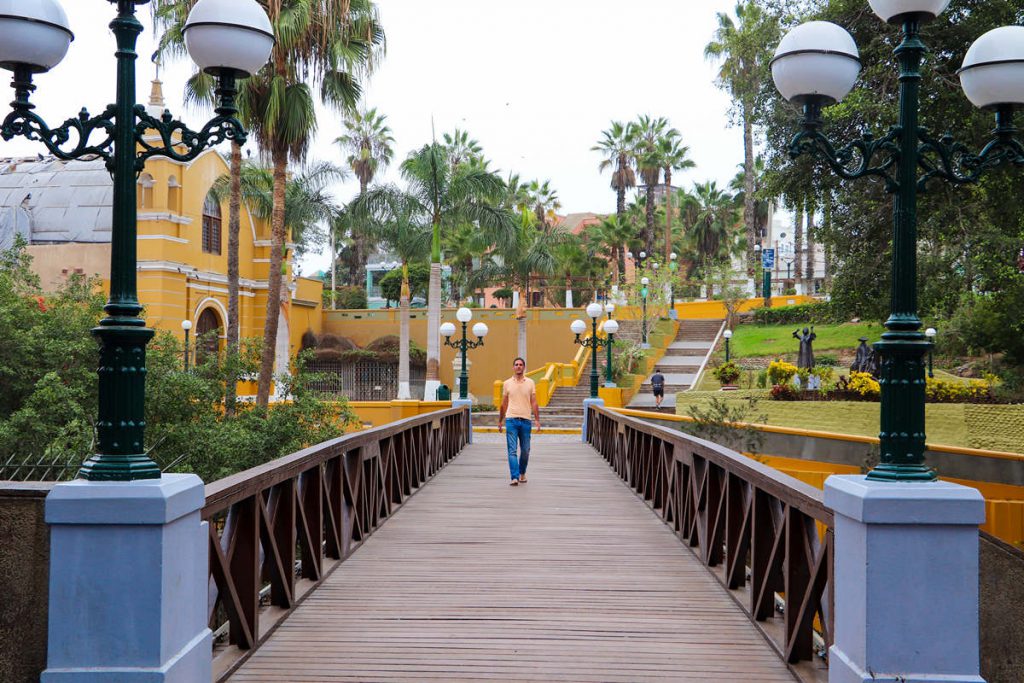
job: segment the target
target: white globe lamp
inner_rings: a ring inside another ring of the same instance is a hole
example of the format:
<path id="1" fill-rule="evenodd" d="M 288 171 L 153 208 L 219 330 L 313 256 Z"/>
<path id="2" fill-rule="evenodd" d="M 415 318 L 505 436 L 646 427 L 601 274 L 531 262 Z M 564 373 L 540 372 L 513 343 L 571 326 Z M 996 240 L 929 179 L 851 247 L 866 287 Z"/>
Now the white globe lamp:
<path id="1" fill-rule="evenodd" d="M 473 334 L 479 338 L 484 338 L 488 334 L 489 330 L 488 326 L 482 322 L 477 322 L 473 327 Z"/>
<path id="2" fill-rule="evenodd" d="M 963 90 L 968 99 L 979 108 L 996 107 L 1002 105 L 1024 105 L 1024 26 L 1005 26 L 988 31 L 976 40 L 967 51 L 962 67 L 958 72 Z"/>
<path id="3" fill-rule="evenodd" d="M 604 323 L 603 329 L 606 333 L 610 335 L 618 334 L 619 328 L 619 323 L 614 320 L 609 320 Z"/>
<path id="4" fill-rule="evenodd" d="M 469 308 L 465 307 L 460 307 L 456 313 L 456 318 L 459 322 L 463 323 L 467 323 L 471 321 L 472 317 L 472 312 Z"/>
<path id="5" fill-rule="evenodd" d="M 275 42 L 273 28 L 267 14 L 255 0 L 199 0 L 190 12 L 182 31 L 187 51 L 199 68 L 209 74 L 219 75 L 225 71 L 234 72 L 235 76 L 246 77 L 258 72 L 267 62 Z"/>
<path id="6" fill-rule="evenodd" d="M 570 326 L 571 332 L 577 335 L 585 334 L 586 330 L 586 322 L 577 319 L 572 322 Z"/>
<path id="7" fill-rule="evenodd" d="M 450 322 L 445 322 L 440 327 L 440 334 L 445 337 L 448 338 L 455 334 L 456 329 L 454 324 Z"/>
<path id="8" fill-rule="evenodd" d="M 935 18 L 944 11 L 949 4 L 950 0 L 869 0 L 869 4 L 874 12 L 884 21 L 891 23 L 899 23 L 910 18 L 920 21 L 928 21 Z"/>
<path id="9" fill-rule="evenodd" d="M 778 90 L 786 100 L 799 103 L 810 102 L 829 104 L 839 102 L 849 93 L 856 81 L 860 71 L 859 51 L 851 35 L 843 28 L 833 23 L 822 21 L 812 21 L 797 26 L 784 36 L 780 42 L 771 61 L 772 76 Z"/>
<path id="10" fill-rule="evenodd" d="M 58 0 L 0 0 L 0 67 L 13 71 L 19 67 L 27 68 L 30 73 L 43 73 L 53 68 L 63 60 L 74 37 L 64 10 Z"/>

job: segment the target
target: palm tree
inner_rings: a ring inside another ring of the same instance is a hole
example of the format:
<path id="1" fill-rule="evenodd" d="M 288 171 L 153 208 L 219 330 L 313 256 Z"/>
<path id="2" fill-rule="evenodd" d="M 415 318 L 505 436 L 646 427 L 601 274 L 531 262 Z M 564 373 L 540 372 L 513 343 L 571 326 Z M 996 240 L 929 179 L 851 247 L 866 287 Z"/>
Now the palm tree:
<path id="1" fill-rule="evenodd" d="M 282 275 L 287 233 L 285 207 L 288 168 L 291 162 L 304 162 L 317 127 L 313 92 L 326 105 L 340 111 L 349 111 L 355 107 L 361 93 L 360 78 L 369 74 L 383 51 L 384 37 L 375 5 L 369 0 L 264 0 L 275 32 L 276 42 L 268 65 L 249 79 L 239 93 L 240 108 L 249 113 L 252 134 L 272 163 L 273 197 L 268 295 L 257 397 L 257 405 L 267 406 L 274 367 L 282 298 L 285 294 Z"/>
<path id="2" fill-rule="evenodd" d="M 602 219 L 601 223 L 591 227 L 586 230 L 587 237 L 607 250 L 608 260 L 613 264 L 616 271 L 616 282 L 620 285 L 625 284 L 626 264 L 625 255 L 634 245 L 630 244 L 634 234 L 633 227 L 628 221 L 622 220 L 616 214 Z"/>
<path id="3" fill-rule="evenodd" d="M 556 269 L 559 275 L 564 278 L 565 288 L 565 297 L 564 304 L 565 308 L 573 308 L 576 303 L 582 299 L 573 301 L 574 280 L 587 279 L 592 281 L 597 273 L 595 267 L 596 245 L 586 239 L 569 234 L 565 234 L 560 242 L 554 246 L 553 254 L 556 262 Z"/>
<path id="4" fill-rule="evenodd" d="M 759 155 L 754 160 L 754 211 L 755 237 L 759 239 L 767 234 L 768 223 L 771 213 L 771 202 L 765 199 L 763 195 L 765 191 L 765 162 L 763 157 Z M 729 188 L 733 193 L 737 204 L 745 209 L 746 203 L 746 173 L 742 163 L 740 169 L 736 175 L 730 182 Z"/>
<path id="5" fill-rule="evenodd" d="M 622 221 L 626 210 L 625 194 L 627 190 L 636 186 L 636 175 L 633 167 L 632 144 L 630 136 L 630 127 L 614 120 L 609 129 L 602 131 L 602 138 L 591 150 L 603 153 L 604 158 L 599 166 L 601 172 L 609 168 L 613 168 L 611 183 L 612 189 L 616 191 L 617 199 L 617 214 Z"/>
<path id="6" fill-rule="evenodd" d="M 696 201 L 696 210 L 693 224 L 691 228 L 691 236 L 703 268 L 708 297 L 712 296 L 711 272 L 714 266 L 722 260 L 730 240 L 730 234 L 735 223 L 736 212 L 733 199 L 728 193 L 718 188 L 715 181 L 695 184 L 693 193 Z"/>
<path id="7" fill-rule="evenodd" d="M 455 128 L 451 134 L 443 134 L 444 145 L 446 152 L 447 161 L 453 169 L 464 164 L 470 164 L 484 161 L 482 148 L 476 140 L 469 137 L 469 132 Z"/>
<path id="8" fill-rule="evenodd" d="M 711 60 L 722 60 L 717 81 L 720 87 L 730 92 L 742 123 L 744 140 L 745 200 L 743 214 L 747 240 L 747 265 L 748 277 L 752 277 L 756 268 L 754 248 L 755 240 L 755 174 L 753 129 L 756 117 L 756 100 L 768 76 L 771 45 L 776 44 L 779 31 L 779 23 L 754 0 L 742 0 L 735 6 L 736 21 L 726 13 L 717 13 L 718 27 L 712 40 L 705 48 L 705 57 Z"/>
<path id="9" fill-rule="evenodd" d="M 394 139 L 386 122 L 387 117 L 374 108 L 351 112 L 344 117 L 344 125 L 347 132 L 334 140 L 347 155 L 347 162 L 360 183 L 360 194 L 364 193 L 379 171 L 384 169 L 392 162 Z M 351 235 L 356 256 L 350 276 L 351 282 L 357 283 L 364 281 L 366 276 L 366 260 L 369 256 L 365 238 L 358 229 Z M 334 254 L 332 250 L 332 273 L 334 268 Z M 332 309 L 334 306 L 334 300 L 332 291 Z"/>
<path id="10" fill-rule="evenodd" d="M 398 400 L 411 400 L 409 367 L 410 363 L 410 340 L 409 317 L 410 292 L 409 281 L 409 264 L 421 261 L 429 248 L 431 237 L 431 227 L 426 215 L 421 212 L 415 202 L 409 202 L 410 197 L 399 193 L 388 195 L 388 201 L 376 202 L 376 214 L 368 214 L 369 204 L 357 198 L 350 207 L 351 212 L 366 225 L 367 234 L 370 238 L 380 240 L 402 263 L 402 284 L 399 302 L 400 316 L 400 347 Z"/>
<path id="11" fill-rule="evenodd" d="M 680 137 L 673 128 L 672 132 L 676 135 L 668 134 L 663 136 L 659 143 L 665 181 L 666 213 L 665 254 L 665 263 L 669 264 L 672 251 L 672 236 L 673 214 L 671 202 L 672 198 L 672 175 L 674 170 L 683 170 L 695 168 L 696 164 L 689 157 L 689 147 L 682 144 Z"/>
<path id="12" fill-rule="evenodd" d="M 667 119 L 662 117 L 654 118 L 643 114 L 632 126 L 633 155 L 635 163 L 645 186 L 646 208 L 646 220 L 643 232 L 643 241 L 648 258 L 653 256 L 655 221 L 655 190 L 659 182 L 662 169 L 665 165 L 662 153 L 664 145 L 669 145 L 666 141 L 680 136 L 677 130 L 669 128 Z"/>
<path id="13" fill-rule="evenodd" d="M 550 185 L 550 180 L 539 181 L 534 179 L 526 186 L 526 192 L 529 202 L 532 206 L 540 229 L 548 230 L 551 225 L 557 211 L 562 207 L 556 190 L 552 189 Z"/>
<path id="14" fill-rule="evenodd" d="M 472 163 L 450 165 L 447 146 L 432 142 L 411 153 L 401 166 L 401 173 L 408 186 L 404 191 L 392 185 L 374 188 L 361 195 L 360 202 L 365 202 L 364 211 L 374 214 L 398 202 L 407 203 L 412 213 L 431 225 L 431 268 L 428 299 L 428 312 L 426 398 L 431 398 L 439 383 L 439 337 L 441 298 L 441 283 L 442 235 L 464 224 L 472 224 L 484 235 L 489 243 L 500 247 L 508 244 L 514 237 L 514 220 L 511 213 L 499 205 L 505 199 L 506 185 L 497 174 L 486 169 L 484 164 Z"/>
<path id="15" fill-rule="evenodd" d="M 528 302 L 527 291 L 532 276 L 547 276 L 556 272 L 557 260 L 554 252 L 558 245 L 566 240 L 567 233 L 557 229 L 548 231 L 538 229 L 533 211 L 520 211 L 518 223 L 514 225 L 509 239 L 495 246 L 491 259 L 482 268 L 481 276 L 492 282 L 503 282 L 517 291 L 519 300 L 516 316 L 519 321 L 517 355 L 525 360 L 527 356 L 526 313 Z"/>

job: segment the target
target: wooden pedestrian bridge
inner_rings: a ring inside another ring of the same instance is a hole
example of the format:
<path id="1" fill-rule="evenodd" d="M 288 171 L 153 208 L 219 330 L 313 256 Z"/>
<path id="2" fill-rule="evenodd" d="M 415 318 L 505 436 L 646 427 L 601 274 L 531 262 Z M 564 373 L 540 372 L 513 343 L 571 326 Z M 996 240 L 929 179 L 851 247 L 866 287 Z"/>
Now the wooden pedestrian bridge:
<path id="1" fill-rule="evenodd" d="M 214 680 L 241 683 L 264 681 L 825 681 L 832 630 L 832 516 L 818 490 L 720 446 L 600 408 L 592 408 L 586 444 L 567 436 L 535 437 L 528 484 L 509 487 L 505 448 L 496 436 L 476 435 L 476 443 L 467 444 L 467 412 L 456 408 L 349 435 L 208 485 L 203 517 L 210 522 L 210 624 L 215 633 Z"/>

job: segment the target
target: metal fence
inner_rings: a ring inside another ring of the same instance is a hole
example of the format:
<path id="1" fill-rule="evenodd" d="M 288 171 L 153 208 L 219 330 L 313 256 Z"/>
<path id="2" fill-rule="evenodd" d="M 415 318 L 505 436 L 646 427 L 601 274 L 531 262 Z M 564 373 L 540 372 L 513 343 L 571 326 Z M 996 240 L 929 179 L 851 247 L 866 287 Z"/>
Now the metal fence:
<path id="1" fill-rule="evenodd" d="M 394 399 L 398 393 L 398 365 L 378 362 L 360 362 L 352 363 L 330 360 L 314 360 L 307 365 L 307 370 L 315 375 L 315 379 L 309 383 L 309 389 L 325 396 L 342 396 L 354 401 L 384 401 Z M 411 390 L 413 398 L 422 398 L 425 384 L 425 367 L 410 367 L 410 382 Z"/>

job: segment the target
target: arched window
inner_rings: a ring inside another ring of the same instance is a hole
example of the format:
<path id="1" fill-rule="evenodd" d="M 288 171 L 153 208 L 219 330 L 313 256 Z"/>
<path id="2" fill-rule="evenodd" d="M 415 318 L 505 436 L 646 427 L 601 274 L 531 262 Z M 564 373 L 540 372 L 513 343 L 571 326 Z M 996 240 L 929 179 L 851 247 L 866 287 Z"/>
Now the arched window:
<path id="1" fill-rule="evenodd" d="M 203 206 L 202 229 L 202 252 L 219 255 L 222 251 L 221 246 L 221 216 L 220 203 L 211 192 L 207 196 Z"/>
<path id="2" fill-rule="evenodd" d="M 222 327 L 219 316 L 213 307 L 203 309 L 196 323 L 196 363 L 202 363 L 210 355 L 216 355 L 219 349 L 219 339 Z"/>

